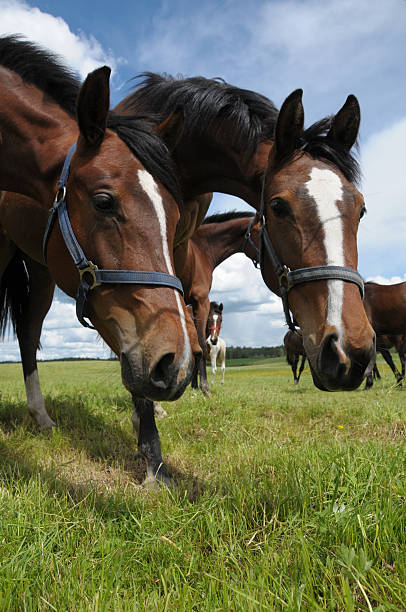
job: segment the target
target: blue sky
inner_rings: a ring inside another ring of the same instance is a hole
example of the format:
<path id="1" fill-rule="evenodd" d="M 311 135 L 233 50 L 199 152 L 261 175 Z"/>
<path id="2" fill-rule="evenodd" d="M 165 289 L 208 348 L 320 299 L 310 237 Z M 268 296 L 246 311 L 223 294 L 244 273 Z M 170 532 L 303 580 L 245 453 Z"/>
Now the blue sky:
<path id="1" fill-rule="evenodd" d="M 403 193 L 406 136 L 405 69 L 406 2 L 401 0 L 234 0 L 197 2 L 181 0 L 120 1 L 90 0 L 83 2 L 0 0 L 2 33 L 20 32 L 59 53 L 82 75 L 104 63 L 113 66 L 112 103 L 116 103 L 126 94 L 130 77 L 147 70 L 190 76 L 199 74 L 209 77 L 221 76 L 235 85 L 256 90 L 272 99 L 278 107 L 292 90 L 303 87 L 306 124 L 339 110 L 349 93 L 356 94 L 361 104 L 362 118 L 360 138 L 363 177 L 362 188 L 369 211 L 359 231 L 360 271 L 365 277 L 394 282 L 406 279 L 406 199 Z M 264 287 L 258 273 L 244 256 L 235 256 L 220 266 L 215 275 L 212 297 L 225 303 L 223 334 L 228 344 L 262 345 L 280 343 L 284 333 L 279 300 Z M 78 355 L 101 356 L 109 353 L 93 333 L 75 323 L 73 304 L 58 294 L 44 328 L 42 356 Z M 229 196 L 217 195 L 210 211 L 246 208 L 245 204 Z M 18 348 L 9 341 L 4 347 L 3 358 L 18 358 Z"/>

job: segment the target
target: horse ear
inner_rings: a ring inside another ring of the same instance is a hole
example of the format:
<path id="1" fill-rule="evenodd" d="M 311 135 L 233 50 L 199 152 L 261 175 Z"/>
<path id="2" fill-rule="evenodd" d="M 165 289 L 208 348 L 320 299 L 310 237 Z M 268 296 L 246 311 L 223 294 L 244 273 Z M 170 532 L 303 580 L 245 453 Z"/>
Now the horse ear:
<path id="1" fill-rule="evenodd" d="M 171 152 L 175 149 L 183 133 L 184 127 L 184 114 L 183 110 L 180 106 L 166 118 L 155 130 L 160 136 L 168 148 Z"/>
<path id="2" fill-rule="evenodd" d="M 290 94 L 283 103 L 278 116 L 275 131 L 274 157 L 279 161 L 291 155 L 297 146 L 297 141 L 303 130 L 304 124 L 304 111 L 302 103 L 302 97 L 303 93 L 302 89 L 297 89 Z"/>
<path id="3" fill-rule="evenodd" d="M 220 303 L 219 306 L 220 313 L 221 312 L 223 311 L 223 303 Z"/>
<path id="4" fill-rule="evenodd" d="M 360 123 L 360 107 L 357 99 L 354 95 L 350 94 L 343 106 L 334 117 L 332 124 L 327 136 L 331 139 L 342 144 L 349 151 L 357 139 Z"/>
<path id="5" fill-rule="evenodd" d="M 77 106 L 77 115 L 80 133 L 88 146 L 94 147 L 98 147 L 103 140 L 107 124 L 110 102 L 110 96 L 109 79 L 111 71 L 110 67 L 104 66 L 90 73 L 87 77 L 80 90 Z"/>

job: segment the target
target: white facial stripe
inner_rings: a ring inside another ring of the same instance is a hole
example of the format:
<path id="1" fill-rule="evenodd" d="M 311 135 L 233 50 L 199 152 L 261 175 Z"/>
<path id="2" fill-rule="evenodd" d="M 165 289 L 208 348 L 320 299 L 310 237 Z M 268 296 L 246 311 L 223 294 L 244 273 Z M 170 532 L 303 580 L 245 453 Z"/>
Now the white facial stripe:
<path id="1" fill-rule="evenodd" d="M 153 205 L 158 219 L 160 230 L 163 252 L 166 265 L 169 274 L 174 275 L 174 272 L 170 258 L 167 238 L 166 219 L 165 211 L 163 206 L 162 199 L 152 175 L 145 170 L 138 170 L 138 175 L 141 186 L 147 194 Z M 184 333 L 185 343 L 184 360 L 191 354 L 191 348 L 187 331 L 185 316 L 177 289 L 174 293 L 180 317 L 182 329 Z"/>
<path id="2" fill-rule="evenodd" d="M 324 230 L 324 242 L 327 258 L 326 265 L 344 266 L 345 262 L 343 246 L 343 231 L 341 215 L 336 202 L 342 200 L 343 192 L 341 179 L 333 171 L 326 169 L 313 168 L 307 186 L 308 193 L 314 200 L 317 209 L 317 213 Z M 339 280 L 328 280 L 328 308 L 327 323 L 336 327 L 341 337 L 342 327 L 342 310 L 343 304 L 344 282 Z"/>

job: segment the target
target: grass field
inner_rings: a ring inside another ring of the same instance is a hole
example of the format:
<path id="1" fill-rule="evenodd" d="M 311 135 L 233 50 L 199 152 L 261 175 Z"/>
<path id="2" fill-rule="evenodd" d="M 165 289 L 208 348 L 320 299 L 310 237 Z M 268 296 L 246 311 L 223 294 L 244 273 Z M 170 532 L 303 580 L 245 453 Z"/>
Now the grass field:
<path id="1" fill-rule="evenodd" d="M 178 482 L 176 490 L 142 488 L 143 464 L 136 460 L 131 427 L 131 401 L 121 384 L 118 362 L 60 362 L 40 364 L 40 374 L 48 410 L 59 426 L 53 434 L 38 434 L 27 415 L 20 365 L 0 364 L 0 610 L 253 610 L 406 610 L 406 391 L 394 388 L 392 374 L 382 366 L 384 377 L 370 392 L 328 394 L 315 390 L 307 368 L 298 387 L 293 386 L 291 374 L 282 358 L 227 369 L 225 387 L 215 386 L 211 400 L 190 389 L 176 403 L 164 405 L 170 416 L 158 422 L 165 460 Z"/>

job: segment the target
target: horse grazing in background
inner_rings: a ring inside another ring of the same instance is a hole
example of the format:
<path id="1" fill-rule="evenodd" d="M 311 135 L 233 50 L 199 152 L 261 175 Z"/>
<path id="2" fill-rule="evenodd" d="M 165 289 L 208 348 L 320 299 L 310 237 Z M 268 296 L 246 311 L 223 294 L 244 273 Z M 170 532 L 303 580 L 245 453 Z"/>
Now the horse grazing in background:
<path id="1" fill-rule="evenodd" d="M 82 86 L 51 53 L 15 36 L 0 38 L 0 126 L 2 157 L 0 168 L 0 189 L 15 193 L 3 194 L 0 206 L 0 270 L 2 298 L 0 327 L 4 333 L 10 315 L 19 341 L 29 410 L 41 429 L 55 425 L 46 412 L 38 378 L 36 355 L 43 318 L 50 307 L 55 281 L 65 293 L 76 299 L 77 314 L 81 323 L 89 327 L 86 316 L 113 352 L 120 357 L 123 383 L 133 396 L 136 418 L 141 419 L 138 442 L 140 451 L 147 459 L 147 472 L 167 481 L 168 475 L 162 459 L 156 426 L 145 399 L 175 399 L 180 396 L 191 378 L 195 363 L 201 352 L 194 325 L 183 300 L 181 283 L 174 275 L 173 246 L 178 224 L 182 222 L 180 188 L 166 143 L 183 127 L 176 116 L 159 126 L 142 118 L 123 116 L 109 111 L 109 67 L 102 67 L 89 74 Z"/>
<path id="2" fill-rule="evenodd" d="M 375 337 L 362 305 L 363 282 L 357 271 L 357 249 L 356 238 L 359 221 L 365 209 L 363 198 L 356 188 L 360 170 L 350 150 L 356 141 L 360 122 L 360 109 L 356 98 L 351 94 L 336 115 L 321 120 L 305 130 L 301 90 L 294 91 L 284 102 L 279 113 L 270 100 L 254 92 L 237 88 L 222 81 L 198 77 L 179 80 L 148 73 L 140 86 L 116 107 L 121 113 L 146 112 L 155 114 L 157 123 L 181 106 L 184 113 L 184 130 L 177 140 L 173 139 L 172 151 L 185 201 L 213 190 L 243 198 L 258 211 L 261 220 L 260 259 L 262 275 L 268 287 L 283 298 L 285 316 L 291 329 L 293 325 L 290 310 L 301 328 L 314 382 L 322 390 L 349 390 L 357 388 L 373 365 L 375 350 Z"/>
<path id="3" fill-rule="evenodd" d="M 207 324 L 207 340 L 208 352 L 210 356 L 212 369 L 212 377 L 211 384 L 214 384 L 214 382 L 217 370 L 217 361 L 220 361 L 222 375 L 221 384 L 224 384 L 226 349 L 226 345 L 224 341 L 220 336 L 222 321 L 223 303 L 210 302 L 210 309 Z"/>
<path id="4" fill-rule="evenodd" d="M 185 257 L 185 249 L 180 249 L 182 260 L 178 262 L 176 249 L 174 254 L 176 272 L 182 283 L 185 295 L 185 301 L 192 306 L 195 324 L 203 354 L 199 364 L 200 388 L 205 395 L 209 395 L 209 388 L 206 371 L 207 323 L 211 304 L 209 298 L 215 268 L 231 256 L 240 252 L 245 254 L 256 265 L 259 258 L 259 218 L 253 213 L 244 211 L 238 212 L 232 212 L 212 215 L 205 218 L 202 225 L 197 229 L 188 243 Z M 191 383 L 194 388 L 198 388 L 198 375 L 196 371 Z"/>
<path id="5" fill-rule="evenodd" d="M 365 297 L 364 304 L 366 313 L 369 320 L 377 335 L 377 349 L 382 355 L 392 370 L 398 383 L 401 383 L 405 375 L 404 354 L 406 350 L 405 346 L 406 328 L 406 282 L 399 283 L 395 284 L 383 285 L 373 282 L 365 282 Z M 389 350 L 393 346 L 395 346 L 400 356 L 402 367 L 402 374 L 397 370 Z M 365 389 L 369 389 L 373 383 L 371 375 L 368 375 Z"/>
<path id="6" fill-rule="evenodd" d="M 396 379 L 398 385 L 401 386 L 405 376 L 406 348 L 406 334 L 401 335 L 391 336 L 377 336 L 377 352 L 381 353 L 382 356 L 391 369 Z M 373 384 L 373 378 L 381 379 L 376 363 L 373 372 L 373 377 L 371 376 L 367 377 L 365 389 L 367 390 L 371 388 Z M 393 360 L 390 350 L 393 346 L 398 353 L 401 364 L 401 373 L 397 368 Z"/>
<path id="7" fill-rule="evenodd" d="M 306 359 L 306 354 L 304 350 L 302 334 L 299 330 L 295 332 L 288 330 L 284 337 L 284 344 L 287 362 L 291 366 L 294 378 L 294 383 L 295 385 L 299 383 L 300 377 L 304 368 Z M 298 375 L 297 374 L 297 368 L 300 355 L 302 358 Z"/>

